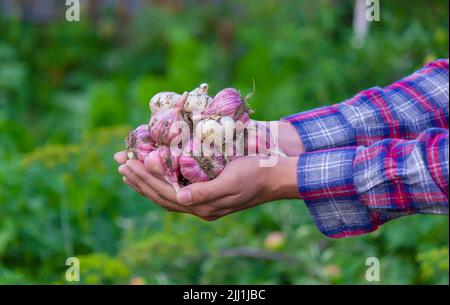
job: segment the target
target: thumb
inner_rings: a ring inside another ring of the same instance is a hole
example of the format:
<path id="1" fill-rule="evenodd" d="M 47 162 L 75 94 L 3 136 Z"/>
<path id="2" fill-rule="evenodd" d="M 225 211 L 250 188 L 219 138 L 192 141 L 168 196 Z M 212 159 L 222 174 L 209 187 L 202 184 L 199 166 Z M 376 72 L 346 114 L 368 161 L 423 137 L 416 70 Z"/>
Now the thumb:
<path id="1" fill-rule="evenodd" d="M 219 177 L 212 180 L 204 182 L 200 182 L 191 184 L 181 189 L 177 193 L 177 199 L 178 203 L 185 205 L 192 205 L 203 204 L 209 202 L 214 201 L 229 194 L 227 187 Z"/>
<path id="2" fill-rule="evenodd" d="M 189 187 L 184 187 L 178 191 L 176 195 L 177 201 L 180 204 L 186 205 L 190 205 L 192 202 L 192 193 Z"/>
<path id="3" fill-rule="evenodd" d="M 114 156 L 115 161 L 120 164 L 122 164 L 126 162 L 127 160 L 127 156 L 125 151 L 120 151 L 122 152 L 117 152 Z"/>

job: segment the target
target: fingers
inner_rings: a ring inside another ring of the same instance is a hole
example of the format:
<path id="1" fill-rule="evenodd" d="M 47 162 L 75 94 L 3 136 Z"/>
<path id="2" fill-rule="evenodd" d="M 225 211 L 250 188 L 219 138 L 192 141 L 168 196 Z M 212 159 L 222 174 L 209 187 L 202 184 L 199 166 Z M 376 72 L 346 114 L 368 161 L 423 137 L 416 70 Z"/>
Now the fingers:
<path id="1" fill-rule="evenodd" d="M 212 203 L 194 206 L 190 206 L 194 214 L 207 221 L 211 221 L 215 220 L 232 213 L 250 208 L 256 205 L 259 202 L 252 200 L 243 202 L 242 199 L 235 196 L 226 196 Z"/>
<path id="2" fill-rule="evenodd" d="M 125 183 L 134 189 L 141 194 L 149 198 L 150 200 L 155 201 L 159 198 L 158 197 L 153 191 L 146 188 L 144 184 L 141 183 L 140 179 L 137 178 L 133 173 L 127 166 L 123 164 L 123 165 L 119 166 L 119 173 L 123 175 L 123 179 L 124 183 Z"/>
<path id="3" fill-rule="evenodd" d="M 201 186 L 205 184 L 209 187 L 217 187 L 213 184 L 209 183 L 198 183 L 193 187 L 196 203 L 195 205 L 184 206 L 168 200 L 162 197 L 156 192 L 139 176 L 130 168 L 134 168 L 137 172 L 141 172 L 138 168 L 142 164 L 134 164 L 130 161 L 119 167 L 119 172 L 124 176 L 123 181 L 136 191 L 167 210 L 176 212 L 187 213 L 195 215 L 206 221 L 212 221 L 232 212 L 234 208 L 230 208 L 236 200 L 235 196 L 227 196 L 220 198 L 214 199 L 214 201 L 207 204 L 199 204 L 202 202 L 206 203 L 209 200 L 217 197 L 212 195 L 208 192 L 198 191 L 203 189 Z M 228 192 L 214 192 L 218 195 L 226 194 Z M 190 185 L 191 188 L 194 185 Z"/>
<path id="4" fill-rule="evenodd" d="M 234 211 L 233 207 L 239 200 L 236 195 L 236 191 L 233 183 L 233 179 L 228 179 L 226 174 L 218 177 L 210 181 L 192 184 L 176 192 L 171 184 L 150 174 L 140 161 L 134 160 L 129 160 L 119 167 L 119 172 L 125 176 L 124 182 L 131 187 L 157 204 L 170 211 L 174 211 L 193 214 L 207 221 L 211 221 L 219 218 Z M 121 160 L 119 155 L 117 159 Z"/>
<path id="5" fill-rule="evenodd" d="M 197 216 L 206 221 L 211 221 L 216 220 L 224 216 L 235 212 L 241 209 L 231 206 L 226 207 L 228 208 L 220 208 L 209 205 L 197 205 L 199 206 L 192 207 L 193 214 Z"/>
<path id="6" fill-rule="evenodd" d="M 167 210 L 172 211 L 186 213 L 193 213 L 187 208 L 179 205 L 168 201 L 162 198 L 141 179 L 132 171 L 125 165 L 121 165 L 119 168 L 119 172 L 125 177 L 124 182 L 132 187 L 137 191 L 155 203 L 159 205 Z"/>
<path id="7" fill-rule="evenodd" d="M 117 152 L 114 156 L 115 161 L 120 164 L 122 164 L 126 162 L 127 158 L 126 153 L 125 151 L 120 151 L 122 152 Z"/>
<path id="8" fill-rule="evenodd" d="M 145 191 L 138 185 L 139 181 L 129 169 L 124 164 L 120 166 L 118 170 L 121 175 L 123 175 L 123 182 L 131 187 L 139 193 L 147 197 L 152 200 L 152 201 L 156 199 L 156 196 L 155 196 L 151 193 Z"/>
<path id="9" fill-rule="evenodd" d="M 123 182 L 132 188 L 137 192 L 141 194 L 142 194 L 142 191 L 134 184 L 127 178 L 124 175 L 123 180 Z"/>
<path id="10" fill-rule="evenodd" d="M 233 193 L 231 180 L 230 182 L 219 175 L 218 177 L 212 180 L 204 182 L 194 183 L 186 187 L 181 189 L 177 194 L 176 198 L 178 203 L 189 206 L 191 205 L 193 206 L 207 203 L 216 201 L 223 197 L 224 197 Z"/>
<path id="11" fill-rule="evenodd" d="M 153 176 L 148 172 L 147 172 L 142 163 L 136 160 L 128 160 L 125 165 L 132 171 L 134 175 L 138 177 L 141 182 L 145 184 L 155 192 L 160 197 L 172 202 L 176 202 L 176 194 L 174 189 L 172 185 L 168 183 L 164 180 L 159 179 Z"/>

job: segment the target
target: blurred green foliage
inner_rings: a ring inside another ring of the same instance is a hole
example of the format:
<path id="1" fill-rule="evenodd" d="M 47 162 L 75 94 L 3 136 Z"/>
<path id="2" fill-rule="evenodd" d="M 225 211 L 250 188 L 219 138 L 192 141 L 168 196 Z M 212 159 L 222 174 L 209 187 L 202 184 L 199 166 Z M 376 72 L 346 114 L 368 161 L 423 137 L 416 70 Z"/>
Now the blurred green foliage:
<path id="1" fill-rule="evenodd" d="M 168 213 L 135 193 L 124 185 L 112 159 L 113 153 L 123 148 L 123 139 L 129 129 L 149 119 L 147 100 L 157 92 L 166 90 L 182 92 L 206 81 L 214 92 L 226 86 L 234 86 L 245 92 L 251 91 L 253 78 L 256 82 L 256 94 L 250 102 L 257 119 L 272 120 L 288 114 L 341 101 L 368 87 L 388 84 L 413 71 L 432 59 L 448 56 L 448 1 L 381 1 L 381 21 L 372 23 L 369 36 L 363 45 L 356 46 L 352 38 L 353 1 L 311 0 L 301 1 L 260 0 L 256 1 L 215 1 L 213 5 L 186 5 L 180 10 L 154 6 L 143 9 L 127 24 L 120 24 L 113 10 L 103 14 L 95 25 L 82 15 L 81 22 L 69 23 L 59 19 L 43 26 L 16 18 L 0 16 L 0 283 L 65 283 L 66 258 L 74 255 L 81 259 L 81 283 L 220 284 L 264 284 L 365 283 L 366 257 L 377 256 L 381 263 L 381 283 L 448 283 L 448 218 L 436 216 L 410 216 L 387 224 L 377 232 L 357 238 L 330 240 L 318 233 L 302 201 L 285 201 L 268 204 L 209 223 L 187 215 Z"/>

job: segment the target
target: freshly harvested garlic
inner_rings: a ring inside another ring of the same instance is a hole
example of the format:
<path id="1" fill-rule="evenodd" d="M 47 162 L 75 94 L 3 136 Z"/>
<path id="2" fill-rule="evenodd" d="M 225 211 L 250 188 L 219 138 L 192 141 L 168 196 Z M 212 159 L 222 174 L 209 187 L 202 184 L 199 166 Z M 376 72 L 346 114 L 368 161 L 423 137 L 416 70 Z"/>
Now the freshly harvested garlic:
<path id="1" fill-rule="evenodd" d="M 177 104 L 181 97 L 182 96 L 178 94 L 173 92 L 160 92 L 151 98 L 149 105 L 150 108 L 152 113 L 154 114 L 163 109 L 174 108 Z"/>
<path id="2" fill-rule="evenodd" d="M 186 101 L 184 105 L 183 110 L 187 112 L 201 112 L 211 103 L 213 99 L 209 96 L 207 95 L 208 89 L 208 84 L 204 83 L 199 86 L 199 87 L 195 89 L 190 92 Z"/>

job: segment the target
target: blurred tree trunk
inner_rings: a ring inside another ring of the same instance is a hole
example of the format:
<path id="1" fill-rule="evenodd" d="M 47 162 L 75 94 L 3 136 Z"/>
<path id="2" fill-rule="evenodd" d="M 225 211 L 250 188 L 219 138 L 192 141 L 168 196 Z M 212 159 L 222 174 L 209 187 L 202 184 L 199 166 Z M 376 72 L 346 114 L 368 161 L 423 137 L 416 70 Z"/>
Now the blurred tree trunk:
<path id="1" fill-rule="evenodd" d="M 131 18 L 129 10 L 126 4 L 126 0 L 120 0 L 118 1 L 117 10 L 117 14 L 119 18 L 119 22 L 120 26 L 122 26 L 126 24 Z"/>
<path id="2" fill-rule="evenodd" d="M 150 1 L 155 5 L 160 7 L 164 7 L 174 11 L 178 11 L 182 9 L 183 7 L 183 1 L 181 0 L 152 0 L 154 1 Z"/>
<path id="3" fill-rule="evenodd" d="M 365 40 L 369 30 L 369 23 L 366 17 L 366 11 L 367 9 L 366 4 L 366 0 L 356 0 L 355 3 L 354 7 L 353 28 L 355 43 L 359 46 L 363 44 Z"/>
<path id="4" fill-rule="evenodd" d="M 87 8 L 89 18 L 96 26 L 98 23 L 100 13 L 99 9 L 100 7 L 99 3 L 101 2 L 99 1 L 88 1 Z"/>

